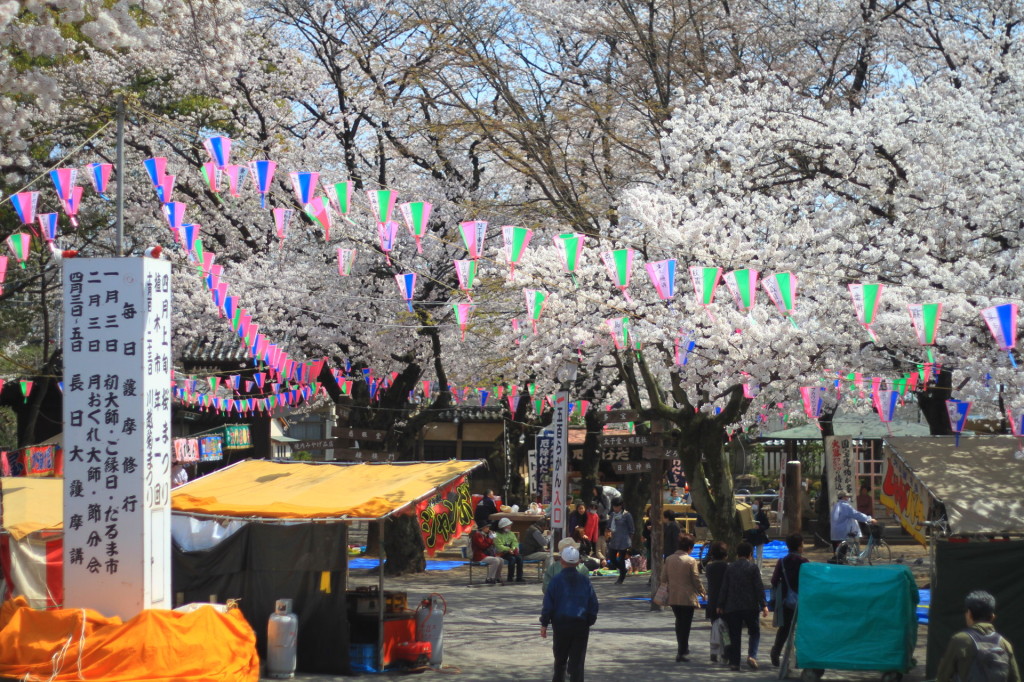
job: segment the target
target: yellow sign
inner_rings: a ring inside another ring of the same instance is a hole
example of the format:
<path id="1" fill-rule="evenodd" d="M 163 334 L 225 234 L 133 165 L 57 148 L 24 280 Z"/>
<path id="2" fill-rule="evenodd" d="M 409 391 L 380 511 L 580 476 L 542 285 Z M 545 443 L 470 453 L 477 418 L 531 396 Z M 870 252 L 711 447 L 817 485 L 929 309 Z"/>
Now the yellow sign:
<path id="1" fill-rule="evenodd" d="M 929 517 L 931 501 L 929 492 L 906 465 L 889 450 L 886 457 L 885 475 L 880 496 L 880 502 L 899 519 L 902 526 L 913 538 L 923 545 L 928 545 L 923 530 L 923 524 Z"/>

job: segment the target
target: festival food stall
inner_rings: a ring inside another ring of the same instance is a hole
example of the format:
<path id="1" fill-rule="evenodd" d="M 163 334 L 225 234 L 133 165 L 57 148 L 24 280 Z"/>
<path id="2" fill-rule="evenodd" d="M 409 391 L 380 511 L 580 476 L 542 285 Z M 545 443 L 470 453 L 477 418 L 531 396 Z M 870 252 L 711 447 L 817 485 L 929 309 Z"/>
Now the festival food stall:
<path id="1" fill-rule="evenodd" d="M 241 598 L 240 608 L 256 632 L 258 651 L 266 653 L 266 623 L 277 599 L 291 598 L 299 618 L 298 669 L 303 672 L 348 673 L 351 658 L 364 664 L 367 647 L 373 651 L 369 669 L 380 670 L 391 664 L 397 643 L 415 638 L 415 625 L 402 593 L 384 592 L 383 562 L 378 564 L 378 587 L 374 590 L 347 590 L 347 524 L 357 521 L 380 522 L 399 514 L 417 514 L 428 556 L 469 530 L 473 518 L 467 474 L 484 463 L 480 461 L 352 464 L 254 460 L 241 462 L 176 488 L 172 493 L 174 552 L 173 589 L 183 601 Z"/>
<path id="2" fill-rule="evenodd" d="M 1019 577 L 1024 555 L 1024 462 L 1018 456 L 1021 446 L 1015 436 L 994 436 L 951 437 L 885 438 L 885 469 L 880 501 L 895 516 L 908 533 L 931 550 L 931 602 L 929 610 L 927 676 L 933 677 L 950 636 L 964 627 L 964 597 L 972 590 L 985 589 L 997 598 L 998 630 L 1012 642 L 1016 651 L 1024 650 L 1024 588 Z"/>
<path id="3" fill-rule="evenodd" d="M 349 632 L 358 632 L 358 650 L 372 649 L 372 660 L 362 660 L 366 668 L 379 670 L 389 665 L 397 642 L 415 639 L 415 625 L 401 593 L 384 592 L 383 562 L 378 564 L 378 589 L 347 590 L 347 526 L 354 521 L 381 522 L 398 514 L 417 514 L 429 557 L 469 529 L 473 515 L 467 475 L 483 461 L 371 464 L 311 463 L 256 460 L 242 462 L 176 488 L 172 493 L 173 583 L 176 604 L 241 599 L 238 606 L 256 635 L 258 650 L 265 659 L 267 622 L 277 599 L 292 598 L 300 622 L 298 665 L 301 672 L 347 673 L 349 669 Z M 3 569 L 5 597 L 20 596 L 40 610 L 62 606 L 62 521 L 63 478 L 0 478 L 0 563 Z"/>

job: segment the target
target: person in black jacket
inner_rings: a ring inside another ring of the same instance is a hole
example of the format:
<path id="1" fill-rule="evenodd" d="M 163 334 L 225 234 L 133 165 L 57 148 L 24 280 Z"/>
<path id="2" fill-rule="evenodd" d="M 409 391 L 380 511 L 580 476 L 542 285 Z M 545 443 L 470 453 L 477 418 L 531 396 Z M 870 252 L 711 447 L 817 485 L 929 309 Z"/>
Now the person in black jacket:
<path id="1" fill-rule="evenodd" d="M 708 555 L 706 559 L 706 564 L 703 568 L 707 581 L 707 599 L 706 608 L 707 617 L 711 622 L 712 626 L 720 617 L 718 611 L 719 597 L 726 570 L 728 566 L 727 558 L 728 554 L 728 545 L 722 541 L 715 541 L 710 544 Z M 709 658 L 713 663 L 718 661 L 718 653 L 712 653 Z"/>
<path id="2" fill-rule="evenodd" d="M 497 513 L 498 509 L 495 500 L 494 490 L 488 489 L 485 493 L 484 497 L 479 501 L 474 511 L 474 520 L 477 526 L 481 527 L 484 522 L 490 522 L 490 518 L 491 514 Z"/>
<path id="3" fill-rule="evenodd" d="M 718 601 L 718 612 L 726 618 L 730 639 L 730 644 L 725 651 L 732 671 L 739 671 L 741 632 L 745 624 L 748 632 L 748 650 L 747 665 L 754 670 L 758 669 L 757 652 L 760 638 L 759 611 L 766 617 L 768 613 L 764 587 L 759 570 L 755 564 L 751 562 L 752 548 L 750 543 L 744 541 L 737 544 L 737 558 L 726 570 Z"/>
<path id="4" fill-rule="evenodd" d="M 675 519 L 675 513 L 671 510 L 665 510 L 663 513 L 664 520 L 663 527 L 663 558 L 670 556 L 676 552 L 679 546 L 680 532 L 679 526 Z"/>
<path id="5" fill-rule="evenodd" d="M 790 592 L 798 593 L 800 568 L 803 563 L 807 563 L 808 559 L 802 556 L 803 546 L 803 536 L 799 533 L 794 533 L 786 538 L 786 543 L 789 553 L 777 561 L 771 580 L 772 589 L 782 585 L 781 593 L 774 608 L 782 610 L 782 619 L 770 654 L 772 665 L 776 667 L 780 666 L 780 656 L 789 634 L 795 614 L 795 608 L 789 608 L 785 606 L 785 600 Z"/>

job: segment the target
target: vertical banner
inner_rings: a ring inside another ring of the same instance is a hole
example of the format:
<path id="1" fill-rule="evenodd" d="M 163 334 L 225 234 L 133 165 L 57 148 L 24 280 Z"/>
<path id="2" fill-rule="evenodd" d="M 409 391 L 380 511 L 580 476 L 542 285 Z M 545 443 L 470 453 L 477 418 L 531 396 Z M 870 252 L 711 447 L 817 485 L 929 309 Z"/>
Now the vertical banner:
<path id="1" fill-rule="evenodd" d="M 541 495 L 541 503 L 547 507 L 551 505 L 551 477 L 552 457 L 554 445 L 554 439 L 549 431 L 545 431 L 536 437 L 537 481 L 535 495 Z"/>
<path id="2" fill-rule="evenodd" d="M 880 497 L 881 504 L 898 518 L 904 530 L 923 546 L 927 546 L 927 538 L 924 533 L 924 524 L 930 517 L 931 495 L 910 469 L 888 446 L 886 452 L 884 477 Z"/>
<path id="3" fill-rule="evenodd" d="M 556 394 L 552 424 L 554 431 L 554 440 L 552 452 L 552 498 L 550 520 L 554 543 L 565 537 L 565 526 L 567 519 L 567 503 L 568 447 L 568 417 L 569 397 L 567 391 L 560 391 Z"/>
<path id="4" fill-rule="evenodd" d="M 851 436 L 825 436 L 825 456 L 826 474 L 828 482 L 829 504 L 829 510 L 836 504 L 838 491 L 844 491 L 850 494 L 852 500 L 855 495 L 855 468 L 856 464 L 853 444 Z"/>
<path id="5" fill-rule="evenodd" d="M 129 619 L 146 608 L 170 608 L 170 472 L 172 441 L 170 434 L 171 364 L 170 341 L 170 262 L 147 258 L 68 259 L 64 263 L 64 440 L 66 456 L 64 486 L 64 579 L 66 608 L 92 608 L 106 615 Z"/>

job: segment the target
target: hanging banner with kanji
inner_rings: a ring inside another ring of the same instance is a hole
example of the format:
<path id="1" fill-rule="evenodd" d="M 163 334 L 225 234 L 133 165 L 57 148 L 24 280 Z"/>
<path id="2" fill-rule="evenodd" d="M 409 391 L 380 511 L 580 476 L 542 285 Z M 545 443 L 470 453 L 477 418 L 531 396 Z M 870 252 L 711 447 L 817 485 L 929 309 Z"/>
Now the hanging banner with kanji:
<path id="1" fill-rule="evenodd" d="M 464 476 L 439 491 L 437 495 L 421 502 L 417 506 L 417 513 L 425 549 L 429 557 L 433 557 L 437 551 L 442 550 L 453 541 L 471 529 L 473 521 L 473 506 L 468 481 Z"/>
<path id="2" fill-rule="evenodd" d="M 851 436 L 825 436 L 825 454 L 826 474 L 828 483 L 829 509 L 836 504 L 838 491 L 846 491 L 852 498 L 855 494 L 854 485 L 854 477 L 856 464 L 853 444 Z"/>

